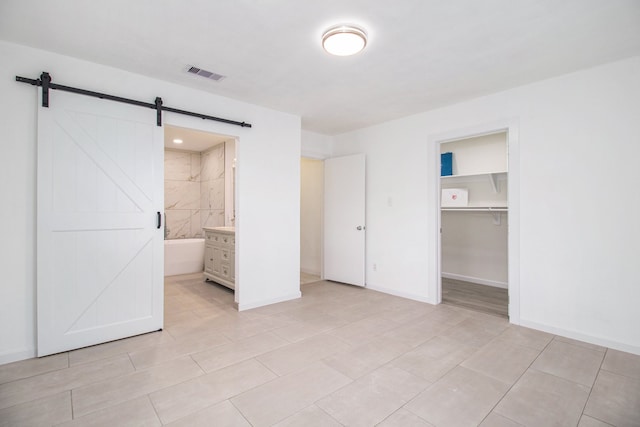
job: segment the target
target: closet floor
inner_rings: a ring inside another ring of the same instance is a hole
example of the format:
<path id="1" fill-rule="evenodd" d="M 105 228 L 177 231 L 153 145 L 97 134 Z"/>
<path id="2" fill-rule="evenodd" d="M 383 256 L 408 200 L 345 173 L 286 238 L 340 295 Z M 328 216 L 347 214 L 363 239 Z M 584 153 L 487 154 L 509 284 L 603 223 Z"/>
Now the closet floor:
<path id="1" fill-rule="evenodd" d="M 457 280 L 442 278 L 442 303 L 466 308 L 472 310 L 508 318 L 508 293 L 507 289 L 483 285 Z"/>

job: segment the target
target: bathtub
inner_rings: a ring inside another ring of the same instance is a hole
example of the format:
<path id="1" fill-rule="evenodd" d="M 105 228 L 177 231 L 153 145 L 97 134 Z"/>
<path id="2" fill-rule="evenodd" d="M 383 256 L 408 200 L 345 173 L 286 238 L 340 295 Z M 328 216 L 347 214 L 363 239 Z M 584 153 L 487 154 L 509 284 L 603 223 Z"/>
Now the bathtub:
<path id="1" fill-rule="evenodd" d="M 203 238 L 194 238 L 192 239 L 176 239 L 164 241 L 164 275 L 169 276 L 193 273 L 202 272 L 204 268 L 204 255 L 205 243 Z"/>

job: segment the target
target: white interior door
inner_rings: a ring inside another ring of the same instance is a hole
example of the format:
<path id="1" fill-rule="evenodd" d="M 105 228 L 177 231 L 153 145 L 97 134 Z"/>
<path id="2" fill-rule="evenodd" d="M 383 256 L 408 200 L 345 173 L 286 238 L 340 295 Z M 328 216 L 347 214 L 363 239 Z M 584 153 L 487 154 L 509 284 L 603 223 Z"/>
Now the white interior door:
<path id="1" fill-rule="evenodd" d="M 163 230 L 159 225 L 158 213 L 163 212 L 163 129 L 155 124 L 155 111 L 133 106 L 53 90 L 50 99 L 50 108 L 40 107 L 38 112 L 37 241 L 37 317 L 38 357 L 161 329 L 163 325 Z"/>
<path id="2" fill-rule="evenodd" d="M 325 160 L 324 175 L 324 279 L 331 280 L 361 286 L 365 284 L 365 154 L 354 155 L 329 159 Z"/>

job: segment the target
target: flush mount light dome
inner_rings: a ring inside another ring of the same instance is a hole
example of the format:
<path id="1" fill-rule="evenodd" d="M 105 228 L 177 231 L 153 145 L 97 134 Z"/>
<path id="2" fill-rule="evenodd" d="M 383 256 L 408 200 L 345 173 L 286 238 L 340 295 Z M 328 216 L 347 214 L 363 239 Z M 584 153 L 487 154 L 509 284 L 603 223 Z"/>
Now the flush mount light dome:
<path id="1" fill-rule="evenodd" d="M 329 28 L 322 36 L 322 44 L 324 49 L 330 54 L 340 56 L 347 56 L 355 54 L 361 51 L 367 45 L 367 35 L 365 31 L 352 25 L 343 24 Z"/>
<path id="2" fill-rule="evenodd" d="M 182 144 L 183 142 L 183 140 L 181 139 L 175 139 L 174 138 L 173 143 L 178 144 Z"/>

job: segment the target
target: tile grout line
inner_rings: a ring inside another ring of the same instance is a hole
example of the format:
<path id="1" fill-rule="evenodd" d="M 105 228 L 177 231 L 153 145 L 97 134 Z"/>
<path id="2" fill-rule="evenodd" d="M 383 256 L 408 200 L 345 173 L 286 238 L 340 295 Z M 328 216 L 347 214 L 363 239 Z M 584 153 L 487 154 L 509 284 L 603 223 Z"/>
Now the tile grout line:
<path id="1" fill-rule="evenodd" d="M 578 341 L 571 338 L 554 335 L 554 339 L 555 341 L 556 339 L 555 338 L 559 338 L 557 342 L 569 345 L 583 349 L 595 352 L 602 353 L 606 353 L 608 349 L 608 347 L 604 347 L 596 344 L 592 344 L 585 341 L 586 342 L 582 342 L 591 346 L 595 346 L 599 347 L 604 348 L 604 351 L 599 351 L 599 350 L 575 343 L 572 341 Z M 567 339 L 571 341 L 564 340 Z"/>
<path id="2" fill-rule="evenodd" d="M 513 388 L 520 380 L 529 370 L 536 361 L 549 346 L 556 336 L 554 335 L 545 346 L 523 372 L 513 383 L 506 391 L 502 397 L 496 403 L 482 420 L 481 423 L 485 421 L 486 419 L 496 408 L 504 399 L 509 393 Z M 518 422 L 504 415 L 499 413 L 495 413 L 510 420 L 517 423 Z"/>
<path id="3" fill-rule="evenodd" d="M 70 391 L 70 395 L 71 413 L 71 419 L 74 420 L 75 418 L 74 412 L 73 397 L 73 389 L 71 389 Z"/>
<path id="4" fill-rule="evenodd" d="M 73 365 L 70 365 L 69 368 L 74 368 L 79 366 L 86 365 L 92 363 L 97 363 L 112 358 L 125 355 L 126 354 L 130 359 L 130 350 L 124 350 L 124 349 L 116 353 L 105 356 L 102 356 L 94 359 L 90 359 L 83 361 L 77 362 Z M 159 330 L 150 332 L 125 338 L 91 346 L 78 349 L 79 350 L 100 346 L 104 344 L 108 344 L 148 335 L 159 333 Z M 140 350 L 144 350 L 161 345 L 161 344 L 153 343 L 155 344 L 146 344 L 135 350 L 136 351 Z M 135 370 L 135 365 L 131 359 L 130 360 Z"/>
<path id="5" fill-rule="evenodd" d="M 432 382 L 426 379 L 421 376 L 416 375 L 400 367 L 395 367 L 409 374 L 414 375 L 425 380 L 426 381 L 431 383 L 425 387 L 420 391 L 412 398 L 407 401 L 399 408 L 387 417 L 388 418 L 400 409 L 404 409 L 429 424 L 431 424 L 429 421 L 405 407 L 422 393 L 432 387 L 442 378 L 450 372 L 457 367 L 461 365 L 464 361 L 459 363 L 441 375 L 436 381 Z M 435 335 L 425 341 L 421 344 L 413 348 L 399 356 L 393 359 L 388 363 L 390 363 L 403 356 L 404 355 L 413 351 L 419 347 L 437 338 L 443 338 L 439 335 Z M 452 328 L 456 325 L 452 325 L 450 328 L 446 329 L 443 333 Z"/>
<path id="6" fill-rule="evenodd" d="M 148 393 L 133 397 L 123 401 L 108 405 L 102 408 L 96 409 L 83 415 L 83 417 L 97 412 L 105 409 L 112 408 L 143 396 L 147 396 L 151 402 L 150 394 L 181 384 L 185 383 L 192 380 L 206 375 L 206 372 L 192 359 L 191 359 L 198 367 L 202 373 L 202 374 L 192 378 L 186 379 L 182 381 L 156 389 Z M 163 363 L 151 367 L 145 368 L 139 370 L 135 369 L 135 365 L 131 362 L 134 368 L 134 371 L 118 376 L 110 378 L 106 380 L 102 380 L 88 385 L 94 385 L 101 382 L 106 381 L 128 375 L 133 375 L 152 369 L 156 368 L 166 363 L 170 363 L 178 359 L 188 357 L 183 355 L 179 358 L 173 359 Z M 154 408 L 155 411 L 155 405 Z"/>
<path id="7" fill-rule="evenodd" d="M 260 384 L 254 386 L 227 398 L 226 400 L 230 402 L 247 421 L 248 423 L 252 425 L 239 408 L 235 404 L 232 399 L 246 393 L 277 380 L 284 377 L 297 374 L 304 371 L 304 370 L 292 372 L 281 376 L 272 370 L 266 365 L 255 357 L 246 359 L 239 363 L 246 362 L 250 360 L 253 360 L 261 365 L 270 372 L 274 374 L 275 378 L 271 379 Z M 210 407 L 215 405 L 221 403 L 220 401 L 209 406 Z M 311 404 L 314 406 L 319 399 L 318 399 Z M 325 363 L 320 360 L 320 363 Z M 328 367 L 332 370 L 334 368 Z M 289 416 L 294 415 L 293 413 Z M 327 396 L 323 396 L 323 398 Z M 204 410 L 204 408 L 200 410 Z M 297 413 L 301 411 L 297 411 Z"/>
<path id="8" fill-rule="evenodd" d="M 543 374 L 548 375 L 561 380 L 566 381 L 579 386 L 588 387 L 591 391 L 593 384 L 595 384 L 595 378 L 591 386 L 579 382 L 574 380 L 562 377 L 553 373 L 543 371 L 535 368 L 530 368 Z M 590 351 L 595 351 L 591 349 L 586 347 L 574 345 L 574 347 L 581 348 L 579 349 Z M 560 343 L 570 345 L 572 344 L 562 341 L 556 341 Z M 596 379 L 602 369 L 598 367 L 598 371 L 596 375 Z M 604 354 L 602 360 L 599 365 L 602 366 L 604 359 Z M 606 354 L 607 348 L 605 348 L 605 356 Z M 604 353 L 602 352 L 596 351 L 596 352 L 600 353 Z M 555 340 L 553 338 L 552 342 Z M 554 336 L 554 338 L 558 336 Z"/>
<path id="9" fill-rule="evenodd" d="M 270 372 L 274 374 L 276 377 L 271 380 L 263 384 L 265 384 L 275 380 L 279 378 L 281 378 L 291 374 L 294 373 L 300 372 L 301 371 L 296 371 L 291 373 L 282 375 L 278 375 L 277 373 L 264 363 L 258 359 L 258 355 L 244 360 L 241 362 L 247 362 L 245 361 L 253 360 L 258 363 Z M 252 388 L 252 389 L 257 387 L 257 386 Z M 267 353 L 263 353 L 261 354 L 265 354 Z M 234 365 L 229 365 L 232 366 Z"/>
<path id="10" fill-rule="evenodd" d="M 276 377 L 270 380 L 252 387 L 227 398 L 213 403 L 181 417 L 170 422 L 174 422 L 192 415 L 203 411 L 219 404 L 225 401 L 229 401 L 232 405 L 231 399 L 256 388 L 264 384 L 266 384 L 279 378 L 281 378 L 274 373 Z M 233 366 L 240 363 L 246 362 L 255 358 L 249 358 L 251 359 L 246 359 L 225 367 L 208 373 L 202 369 L 198 363 L 194 359 L 194 361 L 203 372 L 203 375 L 185 380 L 185 381 L 168 386 L 161 389 L 155 390 L 147 395 L 153 406 L 153 401 L 150 396 L 150 394 L 176 386 L 212 374 L 217 371 L 223 369 Z M 244 416 L 238 408 L 236 408 L 241 414 L 244 418 Z M 157 414 L 157 411 L 154 404 L 154 408 Z M 160 420 L 163 426 L 165 424 Z M 261 363 L 257 359 L 256 362 Z M 265 366 L 266 370 L 269 368 Z"/>
<path id="11" fill-rule="evenodd" d="M 149 394 L 146 394 L 145 396 L 153 409 L 156 416 L 161 425 L 165 425 L 160 416 L 157 409 L 154 404 L 150 396 L 150 392 Z"/>
<path id="12" fill-rule="evenodd" d="M 193 358 L 193 353 L 188 355 L 190 359 L 194 362 L 203 373 L 203 375 L 207 375 L 207 373 L 205 369 Z"/>
<path id="13" fill-rule="evenodd" d="M 391 414 L 388 417 L 381 421 L 381 423 L 390 417 L 401 409 L 403 409 L 426 423 L 430 426 L 434 425 L 430 423 L 430 422 L 419 415 L 412 411 L 408 408 L 406 408 L 406 405 L 410 402 L 408 402 L 406 403 Z M 434 384 L 431 384 L 428 388 Z M 413 399 L 409 400 L 412 401 Z"/>
<path id="14" fill-rule="evenodd" d="M 345 426 L 345 424 L 344 424 L 335 418 L 321 407 L 316 404 L 317 401 L 321 399 L 317 399 L 312 405 L 316 407 L 325 414 L 333 420 L 342 426 Z M 311 406 L 310 404 L 309 406 Z M 299 412 L 301 412 L 300 410 Z"/>
<path id="15" fill-rule="evenodd" d="M 26 380 L 40 376 L 52 373 L 57 371 L 61 371 L 72 368 L 69 364 L 68 355 L 67 358 L 67 366 L 48 370 L 27 376 L 23 377 L 16 378 L 5 382 L 0 383 L 0 386 L 3 386 L 20 381 Z M 38 358 L 37 357 L 30 359 L 25 359 L 25 361 L 31 360 L 37 360 Z M 24 361 L 15 361 L 8 364 L 15 363 L 25 362 Z M 55 355 L 45 356 L 45 358 L 57 355 L 58 354 L 53 354 Z M 3 365 L 0 365 L 0 369 Z M 67 353 L 69 352 L 64 352 Z M 62 353 L 57 353 L 60 354 Z"/>
<path id="16" fill-rule="evenodd" d="M 227 400 L 246 421 L 249 425 L 253 426 L 253 425 L 248 419 L 245 415 L 235 404 L 231 399 L 231 397 L 227 399 Z"/>
<path id="17" fill-rule="evenodd" d="M 609 350 L 608 348 L 605 348 L 605 351 L 601 361 L 595 378 L 591 386 L 590 387 L 589 393 L 586 399 L 581 412 L 581 418 L 585 415 L 584 412 L 593 392 L 593 389 L 602 370 L 602 365 L 603 365 Z"/>
<path id="18" fill-rule="evenodd" d="M 134 373 L 143 371 L 145 369 L 138 369 L 135 364 L 131 357 L 131 352 L 127 351 L 126 353 L 129 360 L 134 370 Z"/>

